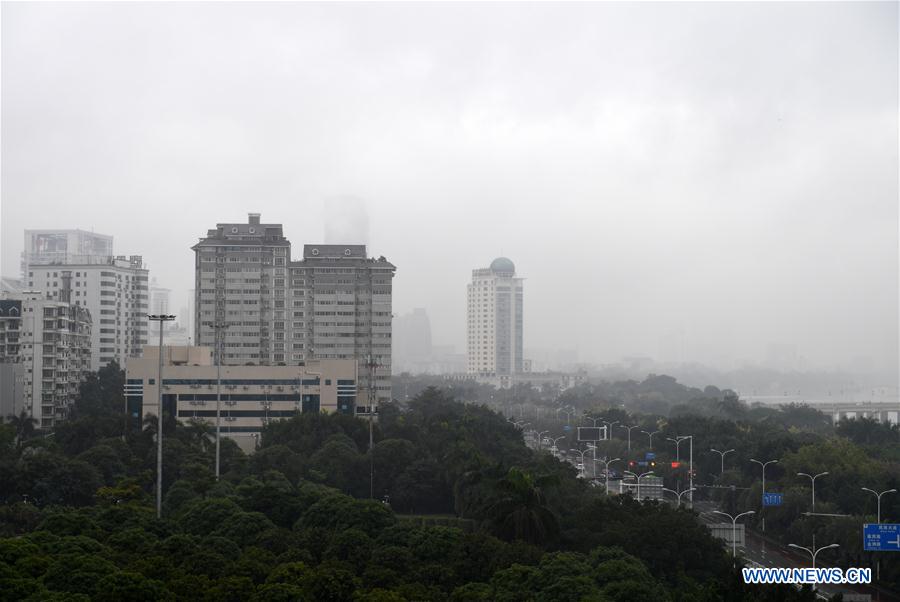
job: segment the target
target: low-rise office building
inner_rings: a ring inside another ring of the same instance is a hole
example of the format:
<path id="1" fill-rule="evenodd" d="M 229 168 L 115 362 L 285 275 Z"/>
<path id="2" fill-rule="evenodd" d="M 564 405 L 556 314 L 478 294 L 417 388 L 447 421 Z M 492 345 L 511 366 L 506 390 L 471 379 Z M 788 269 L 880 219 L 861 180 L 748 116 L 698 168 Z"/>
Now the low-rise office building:
<path id="1" fill-rule="evenodd" d="M 163 347 L 162 403 L 166 412 L 173 412 L 183 422 L 195 419 L 215 424 L 217 399 L 220 403 L 220 427 L 222 435 L 231 437 L 245 450 L 254 449 L 262 428 L 270 421 L 288 418 L 299 412 L 357 414 L 358 362 L 349 359 L 308 360 L 300 365 L 270 366 L 222 365 L 219 380 L 210 347 Z M 129 358 L 126 365 L 126 396 L 133 427 L 138 429 L 143 415 L 157 415 L 159 347 L 146 346 L 142 358 Z"/>

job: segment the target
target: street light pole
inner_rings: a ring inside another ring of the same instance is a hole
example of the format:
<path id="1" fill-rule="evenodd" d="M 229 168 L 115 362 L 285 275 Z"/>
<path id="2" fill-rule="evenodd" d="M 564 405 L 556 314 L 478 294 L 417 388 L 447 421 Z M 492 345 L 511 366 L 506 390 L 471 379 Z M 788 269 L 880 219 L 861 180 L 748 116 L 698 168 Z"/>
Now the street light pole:
<path id="1" fill-rule="evenodd" d="M 862 490 L 867 491 L 875 495 L 877 499 L 877 523 L 879 524 L 881 523 L 880 516 L 880 502 L 881 496 L 888 493 L 892 493 L 897 492 L 897 489 L 891 489 L 883 491 L 879 493 L 874 490 L 867 488 L 863 487 Z"/>
<path id="2" fill-rule="evenodd" d="M 713 511 L 713 513 L 721 514 L 728 517 L 732 520 L 733 526 L 733 534 L 732 538 L 733 550 L 733 567 L 737 566 L 736 565 L 736 520 L 745 515 L 755 514 L 755 511 L 747 511 L 734 516 L 724 512 L 716 510 Z"/>
<path id="3" fill-rule="evenodd" d="M 762 497 L 764 497 L 766 492 L 765 485 L 765 469 L 768 464 L 778 463 L 777 459 L 764 462 L 751 458 L 750 461 L 758 464 L 762 467 Z M 762 521 L 762 529 L 765 534 L 766 529 L 765 524 L 765 517 L 763 514 Z"/>
<path id="4" fill-rule="evenodd" d="M 871 489 L 863 487 L 862 490 L 870 492 L 876 496 L 877 500 L 877 523 L 880 524 L 880 502 L 881 496 L 888 493 L 893 493 L 898 491 L 895 489 L 886 490 L 879 493 Z M 876 569 L 876 579 L 880 581 L 880 557 L 877 562 Z"/>
<path id="5" fill-rule="evenodd" d="M 221 375 L 222 349 L 224 345 L 224 330 L 227 326 L 226 322 L 218 320 L 214 323 L 216 338 L 216 376 L 217 380 L 216 393 L 216 409 L 215 452 L 215 479 L 218 481 L 220 477 L 220 444 L 221 428 L 220 424 L 221 420 Z"/>
<path id="6" fill-rule="evenodd" d="M 620 428 L 626 429 L 628 434 L 627 437 L 627 449 L 630 453 L 631 447 L 631 430 L 638 427 L 640 425 L 628 426 L 620 424 Z"/>
<path id="7" fill-rule="evenodd" d="M 685 437 L 669 438 L 667 436 L 667 440 L 672 441 L 676 443 L 676 461 L 680 463 L 680 443 L 689 437 Z"/>
<path id="8" fill-rule="evenodd" d="M 711 451 L 714 452 L 719 453 L 721 457 L 721 462 L 720 477 L 724 472 L 724 458 L 727 453 L 730 453 L 736 451 L 733 449 L 722 451 L 712 448 Z"/>
<path id="9" fill-rule="evenodd" d="M 663 488 L 662 491 L 667 491 L 677 496 L 678 500 L 678 504 L 680 507 L 681 503 L 681 496 L 686 493 L 692 492 L 695 488 L 689 488 L 691 489 L 684 490 L 680 493 L 673 490 L 667 488 Z"/>
<path id="10" fill-rule="evenodd" d="M 662 431 L 657 430 L 657 431 L 650 432 L 643 430 L 641 432 L 648 435 L 649 439 L 649 448 L 652 452 L 652 436 L 661 432 Z"/>
<path id="11" fill-rule="evenodd" d="M 609 464 L 616 461 L 621 461 L 620 457 L 609 460 L 601 460 L 595 458 L 594 461 L 603 463 L 604 467 L 605 477 L 605 484 L 606 494 L 609 495 Z"/>
<path id="12" fill-rule="evenodd" d="M 623 471 L 623 474 L 630 474 L 635 477 L 637 481 L 637 492 L 638 502 L 642 499 L 640 496 L 640 480 L 646 476 L 653 475 L 654 473 L 653 471 L 649 471 L 640 475 L 630 471 Z"/>
<path id="13" fill-rule="evenodd" d="M 840 546 L 836 543 L 819 548 L 814 551 L 812 549 L 797 545 L 792 543 L 787 545 L 794 548 L 803 550 L 810 554 L 812 559 L 812 568 L 815 569 L 815 559 L 819 552 L 826 549 L 835 548 Z"/>
<path id="14" fill-rule="evenodd" d="M 830 474 L 826 471 L 813 476 L 807 473 L 798 472 L 797 475 L 800 476 L 805 476 L 811 479 L 812 505 L 811 509 L 814 513 L 815 509 L 815 481 L 818 477 Z"/>
<path id="15" fill-rule="evenodd" d="M 149 320 L 159 322 L 158 371 L 157 380 L 158 423 L 157 442 L 157 490 L 156 494 L 157 518 L 161 518 L 162 490 L 162 474 L 163 466 L 162 462 L 163 430 L 163 418 L 162 395 L 163 382 L 162 378 L 163 358 L 163 339 L 164 323 L 175 319 L 175 315 L 158 314 L 160 315 L 148 315 Z"/>

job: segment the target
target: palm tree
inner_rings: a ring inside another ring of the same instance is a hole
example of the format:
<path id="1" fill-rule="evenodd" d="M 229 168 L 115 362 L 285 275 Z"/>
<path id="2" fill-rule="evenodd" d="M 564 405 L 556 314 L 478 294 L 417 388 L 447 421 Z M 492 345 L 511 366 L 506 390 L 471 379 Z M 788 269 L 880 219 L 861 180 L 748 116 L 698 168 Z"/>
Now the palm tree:
<path id="1" fill-rule="evenodd" d="M 535 477 L 517 468 L 511 468 L 506 476 L 496 483 L 497 495 L 485 508 L 485 513 L 489 522 L 497 534 L 508 539 L 520 539 L 530 543 L 542 544 L 552 540 L 558 535 L 559 525 L 556 517 L 547 505 L 543 490 L 558 483 L 557 477 L 551 475 Z"/>
<path id="2" fill-rule="evenodd" d="M 34 436 L 38 421 L 27 413 L 24 408 L 18 416 L 12 414 L 7 416 L 7 421 L 15 430 L 16 445 L 19 449 L 23 441 Z"/>
<path id="3" fill-rule="evenodd" d="M 184 427 L 184 431 L 187 436 L 188 443 L 194 443 L 199 445 L 203 451 L 208 451 L 210 444 L 214 439 L 214 431 L 212 427 L 208 422 L 194 418 L 191 418 Z"/>

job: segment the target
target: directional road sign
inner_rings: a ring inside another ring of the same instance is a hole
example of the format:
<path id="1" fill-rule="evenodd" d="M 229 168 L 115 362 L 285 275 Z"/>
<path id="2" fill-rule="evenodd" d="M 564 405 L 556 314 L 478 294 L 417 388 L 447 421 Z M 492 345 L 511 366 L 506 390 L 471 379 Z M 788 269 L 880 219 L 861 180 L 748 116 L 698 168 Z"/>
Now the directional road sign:
<path id="1" fill-rule="evenodd" d="M 900 551 L 900 524 L 883 524 L 864 524 L 863 536 L 864 540 L 864 550 L 869 551 Z"/>
<path id="2" fill-rule="evenodd" d="M 762 503 L 763 506 L 781 506 L 783 501 L 783 493 L 774 493 L 768 492 L 763 494 Z"/>
<path id="3" fill-rule="evenodd" d="M 655 459 L 655 453 L 651 452 L 647 452 L 646 455 L 645 459 L 647 460 L 651 460 Z"/>

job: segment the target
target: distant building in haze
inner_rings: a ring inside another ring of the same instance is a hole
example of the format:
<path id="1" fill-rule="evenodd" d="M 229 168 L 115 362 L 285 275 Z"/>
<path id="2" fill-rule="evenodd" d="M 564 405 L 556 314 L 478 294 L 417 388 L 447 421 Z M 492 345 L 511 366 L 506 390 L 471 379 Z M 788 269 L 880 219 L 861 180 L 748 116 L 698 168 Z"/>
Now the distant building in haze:
<path id="1" fill-rule="evenodd" d="M 472 270 L 472 280 L 467 289 L 467 373 L 480 376 L 500 379 L 501 386 L 513 376 L 523 372 L 523 279 L 516 277 L 515 267 L 512 261 L 504 257 L 494 259 L 489 268 Z"/>
<path id="2" fill-rule="evenodd" d="M 424 373 L 429 371 L 433 353 L 430 321 L 425 308 L 415 308 L 412 313 L 400 316 L 394 320 L 393 329 L 393 360 L 394 369 L 398 372 Z"/>
<path id="3" fill-rule="evenodd" d="M 113 236 L 75 229 L 52 230 L 25 230 L 25 238 L 21 264 L 23 280 L 27 280 L 28 265 L 49 265 L 102 263 L 113 254 Z"/>

